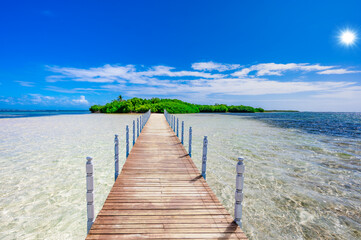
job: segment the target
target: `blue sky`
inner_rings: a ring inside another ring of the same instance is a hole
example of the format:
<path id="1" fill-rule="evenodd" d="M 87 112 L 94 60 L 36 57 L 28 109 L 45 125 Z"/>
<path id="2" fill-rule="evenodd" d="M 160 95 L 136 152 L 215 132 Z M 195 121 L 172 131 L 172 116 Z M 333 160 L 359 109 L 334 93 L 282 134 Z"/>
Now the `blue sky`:
<path id="1" fill-rule="evenodd" d="M 120 94 L 125 98 L 138 97 L 163 97 L 176 98 L 196 103 L 213 103 L 242 104 L 269 109 L 293 109 L 311 111 L 361 111 L 361 1 L 298 1 L 294 0 L 276 1 L 91 1 L 3 1 L 0 10 L 0 109 L 86 109 L 93 104 L 103 104 L 115 98 Z M 355 43 L 349 46 L 340 43 L 339 34 L 346 29 L 351 29 L 357 36 Z"/>

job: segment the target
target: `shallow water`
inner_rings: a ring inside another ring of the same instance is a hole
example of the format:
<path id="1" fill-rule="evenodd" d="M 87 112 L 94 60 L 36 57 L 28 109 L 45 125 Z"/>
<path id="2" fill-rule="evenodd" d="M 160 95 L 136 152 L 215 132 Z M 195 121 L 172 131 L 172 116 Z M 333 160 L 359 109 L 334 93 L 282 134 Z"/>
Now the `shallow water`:
<path id="1" fill-rule="evenodd" d="M 203 135 L 207 135 L 209 140 L 207 174 L 207 180 L 211 187 L 229 212 L 233 214 L 235 182 L 235 170 L 236 158 L 241 155 L 245 157 L 246 166 L 243 210 L 243 229 L 251 239 L 359 239 L 361 235 L 361 150 L 361 139 L 347 138 L 319 134 L 315 135 L 293 128 L 283 128 L 243 115 L 203 114 L 177 115 L 185 122 L 186 130 L 191 125 L 193 129 L 193 159 L 198 167 L 201 168 L 201 152 Z M 65 115 L 46 117 L 7 119 L 0 119 L 0 167 L 0 235 L 2 239 L 84 239 L 86 231 L 85 175 L 85 158 L 88 154 L 94 157 L 95 171 L 95 189 L 96 193 L 95 210 L 99 211 L 114 181 L 113 150 L 114 133 L 120 133 L 121 165 L 125 162 L 124 134 L 125 126 L 135 119 L 136 115 L 116 115 L 93 114 L 89 115 Z M 187 149 L 188 131 L 186 131 L 185 145 Z"/>

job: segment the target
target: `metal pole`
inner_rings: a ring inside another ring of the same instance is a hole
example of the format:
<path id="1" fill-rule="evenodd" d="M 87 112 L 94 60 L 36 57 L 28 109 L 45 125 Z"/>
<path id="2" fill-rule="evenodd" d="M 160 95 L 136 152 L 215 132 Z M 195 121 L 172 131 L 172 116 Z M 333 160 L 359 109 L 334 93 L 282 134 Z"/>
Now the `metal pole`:
<path id="1" fill-rule="evenodd" d="M 129 154 L 129 127 L 130 126 L 126 125 L 126 158 L 128 158 Z"/>
<path id="2" fill-rule="evenodd" d="M 192 150 L 192 127 L 190 127 L 189 130 L 189 148 L 188 153 L 189 151 L 189 155 L 191 158 Z"/>
<path id="3" fill-rule="evenodd" d="M 181 137 L 181 142 L 183 146 L 184 143 L 184 121 L 182 121 Z"/>
<path id="4" fill-rule="evenodd" d="M 235 222 L 242 228 L 242 220 L 241 222 L 242 214 L 242 207 L 243 195 L 244 175 L 245 168 L 243 162 L 244 158 L 240 157 L 239 156 L 238 161 L 236 168 L 237 172 L 236 181 L 235 203 L 235 215 L 234 213 L 235 218 Z"/>
<path id="5" fill-rule="evenodd" d="M 139 118 L 137 118 L 137 139 L 139 136 Z"/>
<path id="6" fill-rule="evenodd" d="M 133 147 L 135 143 L 135 120 L 133 120 Z"/>
<path id="7" fill-rule="evenodd" d="M 207 147 L 208 143 L 207 136 L 204 136 L 203 144 L 203 148 L 202 165 L 202 175 L 205 180 L 206 178 L 206 172 L 207 156 Z"/>
<path id="8" fill-rule="evenodd" d="M 92 157 L 87 157 L 86 160 L 87 160 L 86 165 L 86 183 L 87 191 L 86 195 L 87 205 L 87 234 L 89 234 L 89 232 L 94 222 L 95 215 L 94 208 L 94 187 L 93 170 L 94 170 L 92 161 Z"/>
<path id="9" fill-rule="evenodd" d="M 179 137 L 179 119 L 177 117 L 177 137 Z"/>
<path id="10" fill-rule="evenodd" d="M 114 150 L 115 154 L 114 156 L 115 162 L 115 182 L 119 174 L 119 142 L 118 135 L 115 135 L 114 144 L 115 142 L 115 152 Z"/>

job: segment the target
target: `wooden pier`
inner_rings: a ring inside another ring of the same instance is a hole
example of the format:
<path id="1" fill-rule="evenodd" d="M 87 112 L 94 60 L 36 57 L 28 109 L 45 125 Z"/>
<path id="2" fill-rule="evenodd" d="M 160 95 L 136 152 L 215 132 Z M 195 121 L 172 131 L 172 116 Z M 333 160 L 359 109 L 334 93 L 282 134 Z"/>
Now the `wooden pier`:
<path id="1" fill-rule="evenodd" d="M 93 225 L 86 239 L 247 239 L 246 235 L 233 220 L 231 216 L 219 201 L 202 176 L 178 138 L 168 124 L 163 114 L 152 114 L 131 151 L 119 175 Z"/>

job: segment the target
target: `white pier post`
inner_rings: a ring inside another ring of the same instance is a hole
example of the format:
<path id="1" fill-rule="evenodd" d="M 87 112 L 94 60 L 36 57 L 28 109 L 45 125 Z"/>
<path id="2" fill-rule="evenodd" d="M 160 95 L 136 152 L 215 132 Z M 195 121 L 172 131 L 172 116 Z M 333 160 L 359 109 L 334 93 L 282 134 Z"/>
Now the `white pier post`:
<path id="1" fill-rule="evenodd" d="M 135 120 L 133 120 L 133 147 L 135 143 Z"/>
<path id="2" fill-rule="evenodd" d="M 142 130 L 142 116 L 140 116 L 140 133 Z"/>
<path id="3" fill-rule="evenodd" d="M 177 128 L 177 137 L 179 137 L 179 119 L 177 117 L 177 126 L 176 124 Z"/>
<path id="4" fill-rule="evenodd" d="M 173 131 L 175 132 L 176 131 L 176 127 L 175 123 L 176 117 L 174 115 L 173 122 Z"/>
<path id="5" fill-rule="evenodd" d="M 235 202 L 235 215 L 234 213 L 235 218 L 235 222 L 242 228 L 242 220 L 241 222 L 242 214 L 242 207 L 243 195 L 244 175 L 245 168 L 243 162 L 244 158 L 240 157 L 239 156 L 238 161 L 236 168 L 237 170 L 236 183 Z"/>
<path id="6" fill-rule="evenodd" d="M 204 136 L 203 144 L 203 148 L 202 163 L 202 175 L 205 180 L 206 178 L 206 172 L 207 156 L 207 147 L 208 143 L 207 136 Z"/>
<path id="7" fill-rule="evenodd" d="M 139 118 L 137 118 L 137 139 L 139 136 Z"/>
<path id="8" fill-rule="evenodd" d="M 86 183 L 87 191 L 86 195 L 87 205 L 87 234 L 89 234 L 89 232 L 94 222 L 95 215 L 94 208 L 94 187 L 93 170 L 94 170 L 92 161 L 92 157 L 87 157 L 86 160 L 87 160 L 86 165 Z"/>
<path id="9" fill-rule="evenodd" d="M 184 143 L 184 121 L 182 121 L 181 137 L 181 142 L 183 146 Z"/>
<path id="10" fill-rule="evenodd" d="M 190 127 L 189 130 L 189 148 L 188 153 L 189 151 L 189 155 L 191 158 L 192 150 L 192 127 Z"/>
<path id="11" fill-rule="evenodd" d="M 115 142 L 114 154 L 115 152 L 114 156 L 115 164 L 115 182 L 119 174 L 119 142 L 118 135 L 115 135 L 114 144 Z"/>
<path id="12" fill-rule="evenodd" d="M 126 125 L 126 158 L 128 158 L 129 154 L 129 127 L 130 126 Z"/>

